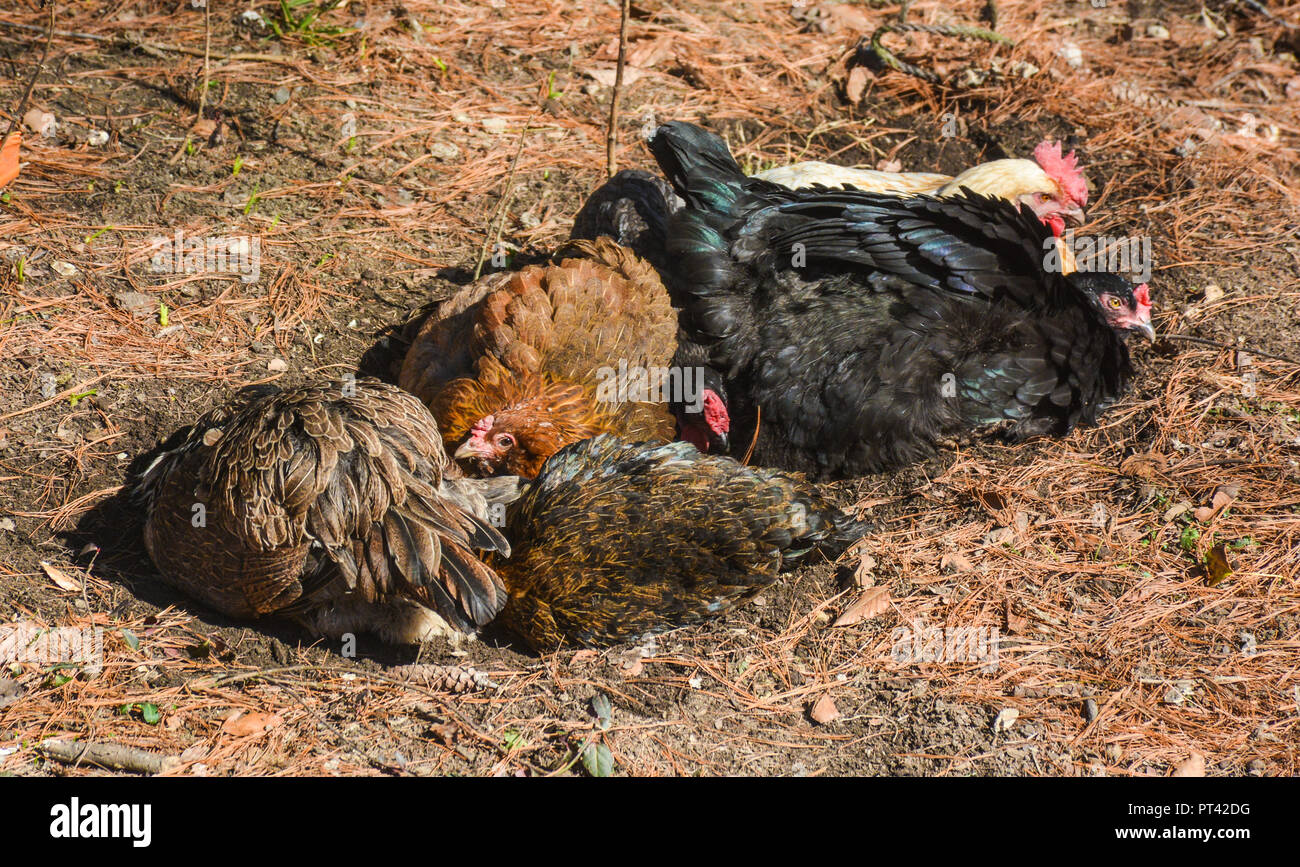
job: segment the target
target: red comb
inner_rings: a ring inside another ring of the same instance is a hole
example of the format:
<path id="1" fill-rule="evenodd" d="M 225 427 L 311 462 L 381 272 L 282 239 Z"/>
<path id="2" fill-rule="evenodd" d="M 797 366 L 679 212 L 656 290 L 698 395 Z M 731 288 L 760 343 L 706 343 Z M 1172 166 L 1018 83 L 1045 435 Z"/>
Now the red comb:
<path id="1" fill-rule="evenodd" d="M 1139 307 L 1150 307 L 1151 303 L 1150 299 L 1149 288 L 1147 284 L 1143 283 L 1136 287 L 1134 291 L 1134 297 Z"/>
<path id="2" fill-rule="evenodd" d="M 491 430 L 494 423 L 494 415 L 488 415 L 474 423 L 471 429 L 471 438 L 480 438 L 489 431 Z"/>
<path id="3" fill-rule="evenodd" d="M 703 396 L 703 413 L 706 424 L 714 433 L 721 434 L 730 433 L 730 420 L 725 404 L 717 394 L 710 389 L 706 389 Z"/>
<path id="4" fill-rule="evenodd" d="M 1058 183 L 1070 198 L 1081 207 L 1087 203 L 1088 194 L 1085 180 L 1078 166 L 1078 159 L 1073 151 L 1063 157 L 1060 143 L 1045 140 L 1036 147 L 1033 153 L 1034 159 L 1049 176 Z"/>

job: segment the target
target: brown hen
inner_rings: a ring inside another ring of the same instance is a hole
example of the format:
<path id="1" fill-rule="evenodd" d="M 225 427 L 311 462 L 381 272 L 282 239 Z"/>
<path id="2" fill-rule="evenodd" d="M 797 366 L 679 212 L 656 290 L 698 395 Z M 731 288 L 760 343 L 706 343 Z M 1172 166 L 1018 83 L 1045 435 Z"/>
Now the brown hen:
<path id="1" fill-rule="evenodd" d="M 816 549 L 832 559 L 864 534 L 865 526 L 823 499 L 797 475 L 746 466 L 730 458 L 701 454 L 691 443 L 630 444 L 606 435 L 566 447 L 547 461 L 539 476 L 507 510 L 506 534 L 511 540 L 513 556 L 497 565 L 510 597 L 498 620 L 540 651 L 567 645 L 604 645 L 695 622 L 726 612 L 778 579 L 778 572 Z"/>
<path id="2" fill-rule="evenodd" d="M 563 446 L 604 432 L 640 441 L 666 441 L 674 437 L 674 418 L 665 402 L 635 388 L 638 371 L 667 371 L 676 350 L 677 317 L 655 268 L 608 239 L 574 242 L 560 263 L 529 267 L 505 277 L 495 276 L 471 285 L 435 308 L 416 334 L 399 373 L 399 384 L 429 405 L 447 442 L 458 446 L 456 453 L 478 475 L 505 474 L 534 477 L 548 458 Z"/>
<path id="3" fill-rule="evenodd" d="M 145 545 L 164 580 L 222 612 L 239 619 L 288 614 L 316 632 L 334 636 L 353 631 L 376 631 L 389 642 L 410 643 L 446 631 L 444 620 L 466 633 L 490 621 L 507 601 L 500 578 L 474 554 L 475 550 L 509 554 L 509 544 L 487 519 L 490 501 L 503 503 L 519 493 L 513 479 L 478 481 L 454 477 L 433 418 L 416 397 L 376 380 L 362 379 L 282 390 L 265 387 L 244 390 L 231 405 L 206 413 L 148 468 L 135 489 L 146 508 Z"/>

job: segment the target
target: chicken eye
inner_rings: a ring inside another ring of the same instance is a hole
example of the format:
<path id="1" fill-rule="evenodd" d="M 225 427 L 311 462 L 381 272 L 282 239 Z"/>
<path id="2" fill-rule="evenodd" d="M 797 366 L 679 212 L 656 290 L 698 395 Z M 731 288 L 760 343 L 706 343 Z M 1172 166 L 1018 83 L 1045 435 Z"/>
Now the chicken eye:
<path id="1" fill-rule="evenodd" d="M 512 448 L 515 444 L 515 438 L 509 434 L 501 434 L 496 439 L 497 445 L 502 448 Z"/>
<path id="2" fill-rule="evenodd" d="M 1110 297 L 1108 301 L 1109 307 L 1117 309 L 1123 306 L 1123 300 L 1117 297 Z"/>

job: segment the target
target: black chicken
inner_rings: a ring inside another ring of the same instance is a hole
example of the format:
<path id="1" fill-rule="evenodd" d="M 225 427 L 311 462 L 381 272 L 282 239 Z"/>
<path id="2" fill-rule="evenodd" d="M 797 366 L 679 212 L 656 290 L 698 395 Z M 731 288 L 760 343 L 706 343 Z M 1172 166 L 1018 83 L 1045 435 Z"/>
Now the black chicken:
<path id="1" fill-rule="evenodd" d="M 603 236 L 612 238 L 648 261 L 661 273 L 666 273 L 665 236 L 668 219 L 682 207 L 682 203 L 665 180 L 642 170 L 628 169 L 617 173 L 594 192 L 576 215 L 570 236 L 571 240 L 594 240 Z"/>
<path id="2" fill-rule="evenodd" d="M 937 442 L 961 432 L 1006 421 L 1012 438 L 1065 433 L 1079 423 L 1090 423 L 1125 390 L 1132 369 L 1120 330 L 1150 331 L 1148 290 L 1109 273 L 1046 273 L 1042 263 L 1054 236 L 1029 209 L 966 191 L 948 198 L 899 196 L 820 188 L 791 190 L 744 176 L 720 139 L 693 125 L 677 122 L 659 127 L 649 147 L 687 206 L 669 222 L 667 247 L 686 332 L 708 348 L 709 362 L 727 377 L 733 443 L 747 444 L 757 426 L 757 461 L 825 476 L 844 476 L 879 471 L 931 455 Z"/>

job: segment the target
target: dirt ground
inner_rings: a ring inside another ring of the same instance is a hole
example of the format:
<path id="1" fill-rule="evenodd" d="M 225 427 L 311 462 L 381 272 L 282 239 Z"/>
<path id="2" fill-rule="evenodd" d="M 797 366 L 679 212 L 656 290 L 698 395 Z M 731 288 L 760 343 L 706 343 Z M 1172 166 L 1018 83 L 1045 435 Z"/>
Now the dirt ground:
<path id="1" fill-rule="evenodd" d="M 1300 66 L 1300 5 L 1272 3 L 1273 19 L 1247 4 L 1028 2 L 998 6 L 997 28 L 1015 48 L 914 33 L 887 37 L 892 50 L 945 76 L 940 86 L 889 69 L 848 71 L 855 44 L 898 13 L 896 5 L 635 0 L 620 123 L 619 167 L 653 164 L 636 132 L 649 118 L 698 120 L 723 133 L 749 170 L 805 159 L 952 173 L 984 159 L 1026 154 L 1045 136 L 1078 148 L 1092 186 L 1087 233 L 1150 238 L 1157 330 L 1250 345 L 1255 356 L 1173 340 L 1134 347 L 1136 387 L 1098 426 L 1056 442 L 967 444 L 925 465 L 832 486 L 837 501 L 867 513 L 878 529 L 839 563 L 808 565 L 727 618 L 630 647 L 535 656 L 493 631 L 459 647 L 387 648 L 362 636 L 355 658 L 284 623 L 232 623 L 160 584 L 140 544 L 139 517 L 120 487 L 162 439 L 246 383 L 299 382 L 356 370 L 389 378 L 402 327 L 422 306 L 466 282 L 500 237 L 513 266 L 543 258 L 563 240 L 583 197 L 601 181 L 618 29 L 616 2 L 350 2 L 330 7 L 211 1 L 210 19 L 185 0 L 91 0 L 56 6 L 55 35 L 31 101 L 58 121 L 55 136 L 26 133 L 22 173 L 0 200 L 0 622 L 103 628 L 103 672 L 17 663 L 0 670 L 0 775 L 107 774 L 107 769 L 49 761 L 37 747 L 51 736 L 125 745 L 179 758 L 167 775 L 1132 775 L 1295 775 L 1300 737 L 1300 365 L 1259 355 L 1300 356 Z M 260 278 L 155 271 L 151 238 L 250 236 L 260 241 Z M 34 0 L 17 0 L 0 13 L 0 119 L 7 125 L 40 58 L 47 18 Z M 997 664 L 896 660 L 894 641 L 909 624 L 997 630 Z M 980 24 L 985 2 L 916 2 L 908 22 Z M 437 666 L 473 667 L 493 684 L 454 692 Z M 858 623 L 831 625 L 865 593 L 879 603 Z M 605 743 L 612 767 L 588 762 Z"/>

